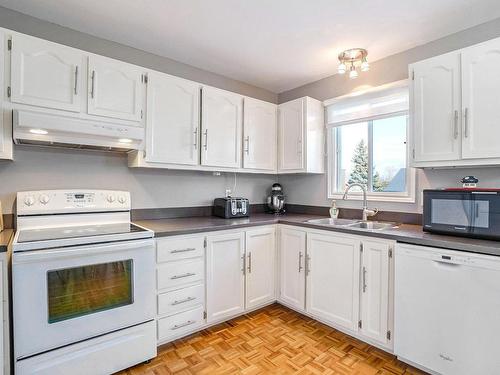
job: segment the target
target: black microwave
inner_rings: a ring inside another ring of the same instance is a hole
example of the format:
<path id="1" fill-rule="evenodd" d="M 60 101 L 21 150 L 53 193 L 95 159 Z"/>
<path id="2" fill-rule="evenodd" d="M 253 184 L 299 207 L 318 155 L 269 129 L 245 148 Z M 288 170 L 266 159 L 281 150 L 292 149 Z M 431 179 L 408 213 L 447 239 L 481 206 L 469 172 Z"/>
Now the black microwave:
<path id="1" fill-rule="evenodd" d="M 423 195 L 423 231 L 472 237 L 491 239 L 500 239 L 500 190 L 492 189 L 445 189 L 441 190 L 424 190 Z"/>

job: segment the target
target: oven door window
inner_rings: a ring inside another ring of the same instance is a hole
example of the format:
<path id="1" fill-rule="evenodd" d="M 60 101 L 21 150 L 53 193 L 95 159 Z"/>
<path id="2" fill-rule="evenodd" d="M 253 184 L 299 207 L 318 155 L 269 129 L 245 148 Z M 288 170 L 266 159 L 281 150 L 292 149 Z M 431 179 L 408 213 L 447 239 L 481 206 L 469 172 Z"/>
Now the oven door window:
<path id="1" fill-rule="evenodd" d="M 133 286 L 132 282 L 133 262 L 131 259 L 107 263 L 48 271 L 47 275 L 48 295 L 48 322 L 53 323 L 86 315 L 123 306 L 133 304 Z"/>

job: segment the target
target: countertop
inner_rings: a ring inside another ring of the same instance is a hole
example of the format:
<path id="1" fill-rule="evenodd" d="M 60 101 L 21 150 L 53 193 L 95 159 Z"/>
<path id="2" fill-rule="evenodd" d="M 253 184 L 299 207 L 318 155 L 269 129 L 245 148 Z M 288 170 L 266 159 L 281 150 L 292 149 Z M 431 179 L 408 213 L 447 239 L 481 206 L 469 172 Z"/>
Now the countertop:
<path id="1" fill-rule="evenodd" d="M 0 252 L 6 252 L 8 247 L 8 245 L 14 232 L 12 229 L 4 229 L 4 230 L 0 232 Z"/>
<path id="2" fill-rule="evenodd" d="M 248 218 L 226 219 L 211 216 L 205 217 L 176 218 L 172 219 L 139 220 L 134 222 L 155 232 L 155 237 L 159 237 L 206 232 L 274 224 L 278 223 L 304 227 L 308 228 L 353 234 L 394 240 L 404 243 L 429 246 L 462 251 L 466 251 L 489 255 L 500 256 L 500 241 L 485 240 L 434 234 L 423 232 L 422 227 L 417 225 L 402 224 L 396 228 L 382 230 L 369 230 L 341 227 L 334 227 L 308 223 L 307 220 L 324 218 L 324 216 L 299 214 L 288 214 L 277 216 L 270 214 L 255 214 Z"/>

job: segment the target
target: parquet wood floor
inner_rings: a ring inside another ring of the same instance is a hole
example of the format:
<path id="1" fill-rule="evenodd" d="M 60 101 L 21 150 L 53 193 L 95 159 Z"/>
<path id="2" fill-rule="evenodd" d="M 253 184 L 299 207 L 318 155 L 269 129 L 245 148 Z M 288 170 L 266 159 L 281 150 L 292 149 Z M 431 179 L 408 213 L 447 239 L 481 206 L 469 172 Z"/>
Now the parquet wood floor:
<path id="1" fill-rule="evenodd" d="M 118 373 L 120 375 L 142 375 L 241 374 L 248 375 L 259 374 L 315 374 L 364 375 L 425 374 L 397 360 L 394 356 L 302 315 L 280 305 L 275 304 L 160 347 L 156 358 L 147 364 L 142 364 Z"/>

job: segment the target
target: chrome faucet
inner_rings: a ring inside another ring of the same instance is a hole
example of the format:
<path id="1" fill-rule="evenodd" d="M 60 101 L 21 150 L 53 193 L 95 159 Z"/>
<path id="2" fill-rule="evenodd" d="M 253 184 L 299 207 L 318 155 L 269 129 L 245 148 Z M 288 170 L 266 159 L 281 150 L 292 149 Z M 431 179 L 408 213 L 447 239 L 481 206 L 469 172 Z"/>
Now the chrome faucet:
<path id="1" fill-rule="evenodd" d="M 368 216 L 373 216 L 377 214 L 378 210 L 377 209 L 373 210 L 369 210 L 367 204 L 367 191 L 366 186 L 358 183 L 354 183 L 350 185 L 346 188 L 346 189 L 343 196 L 343 200 L 346 200 L 349 192 L 351 188 L 355 187 L 359 187 L 362 189 L 363 195 L 363 200 L 362 219 L 363 221 L 367 221 Z"/>

